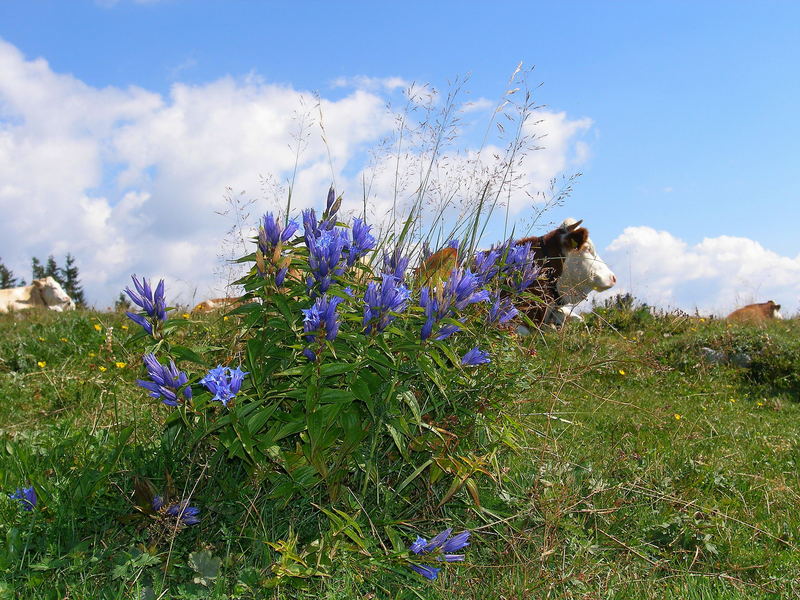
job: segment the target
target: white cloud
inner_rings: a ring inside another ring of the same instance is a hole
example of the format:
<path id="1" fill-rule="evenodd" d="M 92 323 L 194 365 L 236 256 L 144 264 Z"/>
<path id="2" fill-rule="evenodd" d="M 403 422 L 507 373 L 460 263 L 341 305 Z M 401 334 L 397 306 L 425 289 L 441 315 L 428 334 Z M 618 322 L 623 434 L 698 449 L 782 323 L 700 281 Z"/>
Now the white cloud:
<path id="1" fill-rule="evenodd" d="M 215 214 L 226 209 L 224 195 L 248 190 L 244 198 L 257 200 L 250 210 L 252 222 L 265 210 L 277 208 L 262 193 L 259 175 L 272 176 L 277 183 L 289 181 L 299 154 L 293 197 L 294 209 L 320 205 L 332 178 L 345 194 L 347 208 L 356 210 L 361 204 L 362 181 L 370 181 L 369 205 L 375 219 L 384 220 L 393 196 L 396 160 L 390 150 L 377 155 L 368 168 L 369 150 L 392 138 L 397 115 L 386 108 L 388 93 L 408 83 L 398 77 L 379 80 L 355 79 L 356 87 L 338 100 L 319 98 L 308 92 L 265 82 L 255 75 L 242 79 L 226 77 L 200 85 L 174 84 L 166 96 L 139 88 L 95 88 L 70 75 L 55 73 L 44 59 L 27 60 L 13 45 L 0 40 L 0 225 L 0 257 L 19 275 L 28 277 L 30 256 L 75 254 L 89 299 L 101 306 L 109 305 L 132 274 L 167 278 L 172 294 L 189 303 L 196 288 L 199 297 L 222 292 L 214 287 L 222 240 L 231 221 Z M 547 148 L 533 153 L 517 165 L 517 174 L 529 188 L 537 190 L 587 152 L 574 139 L 591 126 L 589 119 L 571 120 L 563 113 L 542 113 L 543 123 L 534 131 L 548 133 L 541 143 Z M 490 145 L 481 151 L 446 148 L 436 162 L 435 181 L 455 186 L 456 197 L 474 201 L 480 180 L 502 163 L 503 149 Z M 404 147 L 400 161 L 404 179 L 400 201 L 407 204 L 428 166 L 424 143 Z M 531 203 L 521 186 L 510 197 L 514 212 Z M 323 115 L 325 141 L 320 134 L 319 114 Z"/>
<path id="2" fill-rule="evenodd" d="M 337 78 L 331 82 L 331 87 L 336 88 L 355 88 L 370 91 L 393 91 L 399 89 L 406 89 L 411 86 L 411 82 L 398 76 L 380 78 L 360 75 L 348 77 L 344 76 Z"/>
<path id="3" fill-rule="evenodd" d="M 466 113 L 485 111 L 495 108 L 496 103 L 489 99 L 485 98 L 479 98 L 465 103 L 464 103 L 461 108 L 462 113 L 468 114 Z"/>
<path id="4" fill-rule="evenodd" d="M 747 238 L 724 236 L 703 239 L 699 244 L 691 245 L 669 233 L 644 226 L 628 227 L 607 248 L 604 257 L 619 278 L 619 285 L 603 295 L 630 292 L 640 299 L 663 308 L 679 308 L 689 311 L 699 309 L 702 313 L 723 315 L 744 304 L 773 300 L 782 305 L 786 312 L 797 311 L 800 297 L 800 256 L 793 258 L 782 256 Z"/>

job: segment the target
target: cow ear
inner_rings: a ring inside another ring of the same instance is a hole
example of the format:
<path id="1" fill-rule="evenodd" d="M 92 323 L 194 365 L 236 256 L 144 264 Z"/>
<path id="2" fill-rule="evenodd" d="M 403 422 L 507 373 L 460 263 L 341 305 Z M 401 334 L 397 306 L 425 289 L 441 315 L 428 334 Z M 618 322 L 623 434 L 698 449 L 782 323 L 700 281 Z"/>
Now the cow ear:
<path id="1" fill-rule="evenodd" d="M 581 248 L 588 240 L 589 236 L 589 231 L 585 228 L 579 228 L 579 229 L 572 231 L 565 236 L 564 243 L 565 247 L 569 250 L 573 250 Z"/>
<path id="2" fill-rule="evenodd" d="M 37 288 L 43 288 L 44 286 L 43 280 L 39 279 L 36 279 L 32 280 L 32 285 Z"/>
<path id="3" fill-rule="evenodd" d="M 774 304 L 774 309 L 775 311 L 779 311 L 781 309 L 781 305 L 777 304 Z"/>

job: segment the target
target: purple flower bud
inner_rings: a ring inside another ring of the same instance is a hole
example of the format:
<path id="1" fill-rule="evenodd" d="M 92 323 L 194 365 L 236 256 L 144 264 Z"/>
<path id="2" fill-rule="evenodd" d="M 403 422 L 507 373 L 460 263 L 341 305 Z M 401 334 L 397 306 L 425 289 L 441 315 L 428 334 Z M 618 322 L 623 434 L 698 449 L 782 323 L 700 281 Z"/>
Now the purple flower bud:
<path id="1" fill-rule="evenodd" d="M 157 322 L 167 320 L 166 311 L 165 290 L 164 279 L 160 280 L 154 294 L 149 282 L 143 277 L 141 283 L 134 274 L 132 278 L 135 289 L 135 291 L 128 288 L 124 290 L 133 302 L 133 303 L 142 308 L 146 316 L 126 311 L 126 315 L 137 324 L 141 326 L 149 335 L 152 335 L 154 327 Z"/>
<path id="2" fill-rule="evenodd" d="M 14 500 L 18 500 L 22 509 L 29 512 L 35 508 L 38 500 L 33 486 L 29 487 L 18 488 L 13 494 L 8 494 L 9 498 Z"/>
<path id="3" fill-rule="evenodd" d="M 487 352 L 483 352 L 477 346 L 467 352 L 462 358 L 462 365 L 467 366 L 475 366 L 490 363 L 491 361 Z"/>
<path id="4" fill-rule="evenodd" d="M 150 392 L 149 395 L 154 398 L 161 398 L 163 403 L 169 406 L 178 406 L 177 392 L 188 383 L 188 376 L 183 372 L 178 370 L 175 364 L 171 359 L 169 366 L 160 364 L 153 353 L 144 355 L 143 360 L 151 381 L 138 379 L 136 383 Z M 183 391 L 183 395 L 187 400 L 192 397 L 191 390 L 188 386 Z"/>

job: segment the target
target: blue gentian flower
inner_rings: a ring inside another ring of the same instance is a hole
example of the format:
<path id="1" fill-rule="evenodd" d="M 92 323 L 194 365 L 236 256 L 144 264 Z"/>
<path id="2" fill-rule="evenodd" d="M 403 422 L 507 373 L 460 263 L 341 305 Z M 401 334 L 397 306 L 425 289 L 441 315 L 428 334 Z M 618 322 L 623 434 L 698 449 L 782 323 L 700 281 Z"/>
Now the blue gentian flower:
<path id="1" fill-rule="evenodd" d="M 486 285 L 499 274 L 500 269 L 497 263 L 501 253 L 500 248 L 492 248 L 491 250 L 479 252 L 475 255 L 474 262 L 476 270 L 476 275 L 481 285 Z"/>
<path id="2" fill-rule="evenodd" d="M 152 502 L 153 510 L 159 514 L 173 518 L 178 525 L 189 526 L 200 523 L 199 515 L 200 511 L 198 507 L 189 506 L 189 500 L 184 500 L 172 503 L 165 507 L 162 496 L 155 496 Z"/>
<path id="3" fill-rule="evenodd" d="M 421 332 L 421 339 L 426 340 L 431 336 L 434 327 L 438 322 L 447 317 L 453 316 L 456 311 L 461 311 L 469 305 L 475 303 L 489 300 L 489 292 L 484 289 L 479 289 L 479 280 L 470 269 L 457 268 L 452 271 L 448 280 L 442 284 L 438 284 L 433 288 L 426 286 L 421 289 L 420 298 L 420 305 L 424 310 L 426 320 Z M 444 339 L 461 329 L 457 325 L 449 324 L 442 328 L 436 335 L 435 339 Z"/>
<path id="4" fill-rule="evenodd" d="M 318 237 L 321 233 L 316 217 L 316 214 L 313 208 L 302 211 L 302 217 L 304 232 L 304 237 L 307 247 L 309 244 L 309 239 Z"/>
<path id="5" fill-rule="evenodd" d="M 272 213 L 268 211 L 263 218 L 263 228 L 259 233 L 259 245 L 263 252 L 267 253 L 274 249 L 279 243 L 283 243 L 289 240 L 299 228 L 298 222 L 290 220 L 284 229 Z"/>
<path id="6" fill-rule="evenodd" d="M 474 366 L 491 363 L 488 352 L 481 351 L 477 346 L 467 352 L 462 358 L 462 365 L 467 366 Z"/>
<path id="7" fill-rule="evenodd" d="M 501 298 L 499 292 L 494 295 L 494 300 L 489 310 L 488 319 L 488 323 L 498 323 L 503 324 L 511 320 L 518 314 L 518 310 L 508 298 Z"/>
<path id="8" fill-rule="evenodd" d="M 185 386 L 181 392 L 186 400 L 193 398 L 191 388 L 187 386 L 188 378 L 184 372 L 178 370 L 175 364 L 171 359 L 169 365 L 161 365 L 153 353 L 142 356 L 151 381 L 137 379 L 136 383 L 149 391 L 149 395 L 154 398 L 161 398 L 164 404 L 174 407 L 178 405 L 178 395 L 181 387 Z"/>
<path id="9" fill-rule="evenodd" d="M 299 227 L 296 221 L 290 220 L 284 228 L 272 213 L 268 212 L 263 216 L 262 223 L 259 228 L 257 245 L 256 264 L 258 272 L 264 277 L 267 273 L 275 273 L 275 282 L 277 286 L 281 286 L 287 274 L 291 257 L 282 255 L 282 245 L 292 237 Z"/>
<path id="10" fill-rule="evenodd" d="M 531 253 L 531 243 L 516 245 L 510 240 L 500 247 L 505 254 L 505 260 L 501 270 L 502 275 L 509 279 L 511 286 L 515 292 L 522 293 L 537 280 L 541 272 L 540 267 L 536 264 L 533 251 Z"/>
<path id="11" fill-rule="evenodd" d="M 12 494 L 8 494 L 10 499 L 19 501 L 22 509 L 26 511 L 32 511 L 37 504 L 37 497 L 33 486 L 25 488 L 19 488 Z"/>
<path id="12" fill-rule="evenodd" d="M 387 273 L 393 275 L 398 281 L 402 282 L 405 277 L 405 273 L 411 258 L 402 256 L 402 252 L 400 247 L 398 247 L 390 254 L 384 253 L 383 258 L 383 264 L 382 273 Z"/>
<path id="13" fill-rule="evenodd" d="M 147 316 L 130 312 L 125 312 L 128 317 L 143 328 L 149 335 L 153 335 L 154 328 L 158 322 L 166 320 L 166 304 L 164 292 L 164 279 L 160 280 L 154 293 L 148 280 L 143 277 L 141 282 L 137 279 L 136 275 L 132 275 L 135 291 L 127 287 L 124 290 L 133 302 L 138 306 L 143 309 Z"/>
<path id="14" fill-rule="evenodd" d="M 438 561 L 452 562 L 459 562 L 464 560 L 464 554 L 452 554 L 469 545 L 470 531 L 464 531 L 450 538 L 453 529 L 448 528 L 437 535 L 429 542 L 418 536 L 414 542 L 409 546 L 409 550 L 416 555 L 433 554 Z M 411 563 L 411 568 L 428 579 L 432 580 L 436 579 L 441 569 L 424 564 Z"/>
<path id="15" fill-rule="evenodd" d="M 410 290 L 392 275 L 384 272 L 381 284 L 374 282 L 369 282 L 364 297 L 364 312 L 363 323 L 366 335 L 375 331 L 382 333 L 396 317 L 393 313 L 400 313 L 406 310 L 410 296 Z"/>
<path id="16" fill-rule="evenodd" d="M 347 259 L 347 265 L 352 266 L 370 250 L 375 247 L 376 241 L 370 232 L 371 226 L 367 225 L 365 221 L 359 218 L 354 218 L 352 226 L 352 241 L 349 245 Z"/>
<path id="17" fill-rule="evenodd" d="M 305 339 L 309 345 L 314 344 L 318 335 L 323 335 L 329 341 L 333 341 L 337 337 L 340 325 L 336 309 L 343 299 L 337 296 L 329 298 L 324 294 L 308 309 L 303 309 Z M 309 347 L 302 352 L 309 360 L 316 361 L 316 355 Z"/>
<path id="18" fill-rule="evenodd" d="M 306 237 L 306 242 L 309 252 L 309 265 L 311 274 L 309 291 L 315 283 L 322 294 L 327 292 L 335 276 L 341 276 L 345 270 L 342 261 L 344 248 L 349 245 L 348 235 L 339 229 L 323 230 L 318 237 L 310 236 Z"/>
<path id="19" fill-rule="evenodd" d="M 248 372 L 242 371 L 240 367 L 233 369 L 219 365 L 215 368 L 212 368 L 200 382 L 203 385 L 214 394 L 212 401 L 216 401 L 220 402 L 227 407 L 229 401 L 233 399 L 240 390 L 244 377 Z"/>
<path id="20" fill-rule="evenodd" d="M 335 192 L 333 187 L 331 186 L 328 193 L 326 200 L 326 213 L 330 212 L 334 204 L 335 200 Z"/>
<path id="21" fill-rule="evenodd" d="M 279 269 L 275 277 L 275 282 L 277 286 L 282 286 L 283 283 L 288 272 L 288 267 L 284 267 Z"/>
<path id="22" fill-rule="evenodd" d="M 460 331 L 461 331 L 461 327 L 458 325 L 450 323 L 452 324 L 447 324 L 440 328 L 436 335 L 434 339 L 438 341 L 443 340 Z"/>
<path id="23" fill-rule="evenodd" d="M 470 304 L 489 300 L 489 292 L 484 289 L 479 289 L 481 283 L 468 267 L 467 269 L 454 269 L 445 286 L 445 296 L 450 296 L 456 310 L 460 311 Z"/>

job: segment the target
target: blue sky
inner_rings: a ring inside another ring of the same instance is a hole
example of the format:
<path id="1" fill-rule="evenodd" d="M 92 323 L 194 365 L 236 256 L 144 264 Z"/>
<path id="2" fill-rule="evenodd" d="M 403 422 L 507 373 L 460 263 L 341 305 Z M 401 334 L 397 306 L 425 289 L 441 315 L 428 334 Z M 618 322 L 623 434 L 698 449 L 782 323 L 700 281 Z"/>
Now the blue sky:
<path id="1" fill-rule="evenodd" d="M 537 66 L 528 80 L 551 115 L 565 113 L 565 123 L 580 123 L 567 135 L 563 173 L 583 172 L 567 205 L 553 210 L 550 219 L 584 218 L 597 247 L 620 276 L 621 284 L 657 304 L 724 311 L 743 300 L 763 301 L 768 293 L 792 312 L 800 308 L 800 238 L 794 232 L 800 213 L 800 183 L 797 178 L 800 84 L 798 75 L 800 4 L 792 2 L 506 2 L 501 5 L 475 2 L 404 3 L 334 2 L 276 3 L 232 1 L 5 1 L 0 4 L 0 38 L 17 63 L 45 59 L 50 74 L 70 77 L 70 87 L 129 95 L 126 101 L 176 108 L 175 85 L 194 86 L 226 102 L 211 85 L 229 77 L 241 87 L 253 75 L 261 84 L 301 92 L 315 91 L 332 103 L 350 100 L 362 85 L 334 86 L 338 79 L 360 77 L 428 82 L 443 90 L 455 76 L 470 73 L 469 98 L 497 100 L 517 62 Z M 87 175 L 73 185 L 91 200 L 100 196 L 115 210 L 125 193 L 150 194 L 151 201 L 131 201 L 127 214 L 132 219 L 151 202 L 171 202 L 157 194 L 178 189 L 178 181 L 159 184 L 157 175 L 175 163 L 153 159 L 123 186 L 116 179 L 140 149 L 107 157 L 105 147 L 118 144 L 117 134 L 99 133 L 96 152 L 86 149 Z M 0 91 L 0 124 L 18 145 L 36 135 L 49 136 L 41 113 L 26 110 L 13 90 L 28 90 L 29 75 L 14 80 L 0 71 L 7 97 Z M 13 229 L 0 244 L 0 256 L 22 270 L 29 254 L 59 252 L 66 242 L 13 240 Z M 103 265 L 87 285 L 99 304 L 106 303 L 123 270 L 153 268 L 155 264 L 130 260 L 133 264 Z M 117 133 L 127 120 L 138 127 L 145 113 L 126 105 L 110 118 Z M 70 135 L 84 136 L 91 125 L 71 118 Z M 89 266 L 98 251 L 88 246 L 74 252 Z M 380 100 L 397 99 L 398 90 L 366 90 Z M 465 144 L 478 137 L 483 125 L 465 128 Z M 0 179 L 0 206 L 5 210 L 19 202 L 3 194 Z M 361 148 L 378 138 L 378 129 L 352 144 Z M 256 164 L 261 174 L 271 170 L 269 157 Z M 186 281 L 197 272 L 177 272 L 171 275 Z M 351 150 L 349 169 L 357 169 L 357 151 Z M 132 148 L 156 129 L 144 128 Z M 364 109 L 355 99 L 341 111 Z M 771 270 L 766 278 L 757 265 L 766 263 Z M 36 155 L 15 170 L 31 168 Z M 232 173 L 230 186 L 241 179 Z"/>

